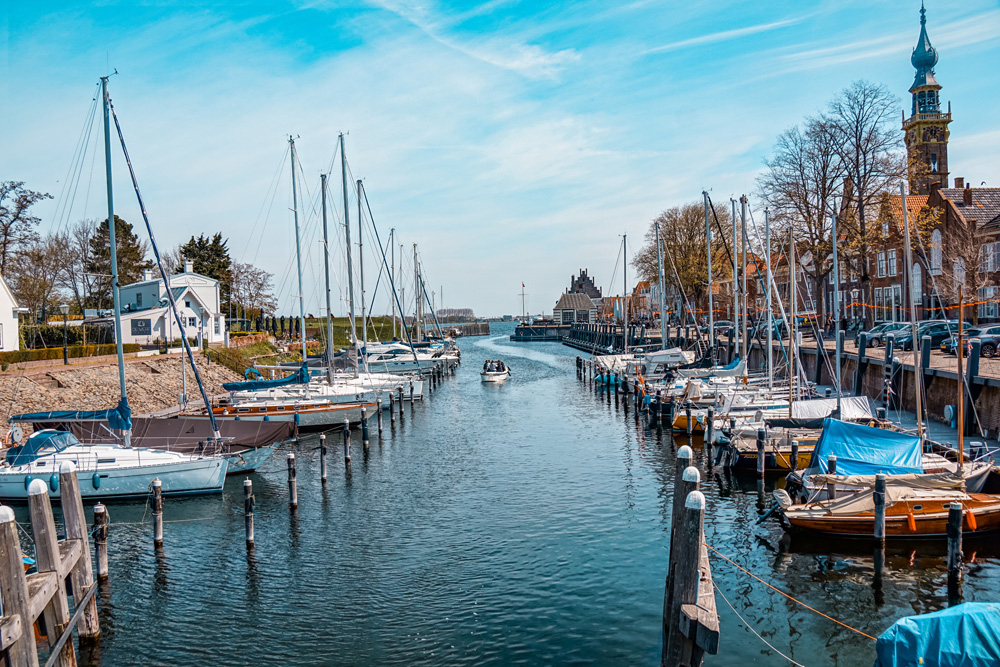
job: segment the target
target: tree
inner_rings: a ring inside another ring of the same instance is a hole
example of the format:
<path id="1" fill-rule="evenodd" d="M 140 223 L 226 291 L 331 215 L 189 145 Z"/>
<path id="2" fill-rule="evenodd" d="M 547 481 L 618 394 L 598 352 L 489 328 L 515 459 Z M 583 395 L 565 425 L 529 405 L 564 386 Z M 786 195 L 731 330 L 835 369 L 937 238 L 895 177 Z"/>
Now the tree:
<path id="1" fill-rule="evenodd" d="M 779 135 L 772 157 L 764 161 L 767 171 L 758 178 L 758 189 L 770 209 L 772 223 L 776 230 L 792 230 L 798 256 L 812 258 L 800 267 L 811 279 L 821 318 L 826 317 L 825 289 L 824 282 L 832 270 L 832 262 L 827 261 L 832 252 L 830 216 L 835 210 L 835 198 L 840 192 L 845 166 L 837 151 L 835 135 L 829 126 L 829 121 L 822 117 L 807 118 L 803 129 L 792 127 Z"/>
<path id="2" fill-rule="evenodd" d="M 220 308 L 224 311 L 228 310 L 230 304 L 232 284 L 232 262 L 227 248 L 228 240 L 222 240 L 221 233 L 216 233 L 210 238 L 200 234 L 197 240 L 194 236 L 179 248 L 184 259 L 192 261 L 194 272 L 216 279 L 220 282 Z"/>
<path id="3" fill-rule="evenodd" d="M 107 308 L 113 305 L 111 290 L 110 238 L 107 218 L 95 227 L 96 228 L 89 240 L 89 260 L 85 266 L 85 272 L 94 275 L 87 277 L 92 280 L 89 293 L 84 300 L 85 308 Z M 152 268 L 153 263 L 146 259 L 148 244 L 134 233 L 132 225 L 115 215 L 117 267 L 120 285 L 127 285 L 141 280 L 143 271 Z"/>
<path id="4" fill-rule="evenodd" d="M 232 300 L 237 309 L 242 309 L 245 317 L 252 319 L 274 311 L 277 305 L 273 293 L 273 274 L 248 263 L 237 263 L 232 266 L 231 272 L 232 280 Z"/>
<path id="5" fill-rule="evenodd" d="M 183 261 L 184 259 L 180 244 L 161 254 L 161 259 L 165 271 L 168 276 L 183 272 Z"/>
<path id="6" fill-rule="evenodd" d="M 30 310 L 32 321 L 44 321 L 51 309 L 61 298 L 57 291 L 63 283 L 62 276 L 68 263 L 69 247 L 68 238 L 64 235 L 50 234 L 44 237 L 34 239 L 11 258 L 9 277 L 12 289 L 20 304 Z"/>
<path id="7" fill-rule="evenodd" d="M 884 85 L 858 80 L 829 102 L 825 126 L 832 134 L 832 145 L 841 160 L 849 182 L 844 189 L 844 211 L 850 213 L 841 218 L 845 225 L 846 238 L 851 242 L 844 250 L 847 258 L 854 261 L 860 276 L 866 303 L 874 303 L 874 289 L 870 274 L 870 248 L 879 235 L 869 230 L 867 209 L 878 205 L 881 195 L 907 174 L 907 163 L 901 152 L 902 138 L 897 125 L 898 100 Z M 872 323 L 873 314 L 868 308 L 865 323 Z"/>
<path id="8" fill-rule="evenodd" d="M 35 227 L 41 219 L 30 214 L 29 209 L 39 201 L 53 198 L 49 194 L 32 191 L 25 188 L 23 181 L 2 181 L 0 185 L 0 274 L 6 274 L 10 257 L 17 249 L 35 237 Z"/>

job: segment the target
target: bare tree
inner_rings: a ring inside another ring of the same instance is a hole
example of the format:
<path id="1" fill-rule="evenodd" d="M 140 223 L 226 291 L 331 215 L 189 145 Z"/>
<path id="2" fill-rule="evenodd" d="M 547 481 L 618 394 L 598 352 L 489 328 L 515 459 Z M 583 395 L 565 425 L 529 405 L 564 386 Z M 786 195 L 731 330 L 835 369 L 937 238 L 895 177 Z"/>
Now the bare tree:
<path id="1" fill-rule="evenodd" d="M 168 276 L 183 272 L 183 266 L 184 258 L 181 250 L 181 246 L 178 245 L 161 254 L 161 258 L 165 272 Z"/>
<path id="2" fill-rule="evenodd" d="M 64 235 L 50 234 L 44 237 L 35 239 L 29 242 L 11 258 L 8 278 L 12 288 L 20 304 L 29 309 L 33 321 L 43 321 L 52 307 L 61 297 L 58 293 L 58 289 L 63 282 L 62 276 L 66 269 L 69 248 L 67 239 Z"/>
<path id="3" fill-rule="evenodd" d="M 835 135 L 829 127 L 829 121 L 822 117 L 806 118 L 803 130 L 795 126 L 779 135 L 772 157 L 764 161 L 768 170 L 758 178 L 758 188 L 772 214 L 771 219 L 776 230 L 792 230 L 799 256 L 813 259 L 801 267 L 812 281 L 821 316 L 826 316 L 825 289 L 824 283 L 832 269 L 832 263 L 826 260 L 832 253 L 830 214 L 834 212 L 834 199 L 840 192 L 844 171 L 844 163 L 838 154 Z"/>
<path id="4" fill-rule="evenodd" d="M 25 188 L 23 181 L 0 181 L 0 273 L 6 274 L 10 257 L 19 247 L 35 238 L 35 227 L 41 219 L 30 214 L 29 209 L 39 201 L 53 198 L 49 194 L 32 191 Z"/>
<path id="5" fill-rule="evenodd" d="M 251 264 L 247 263 L 237 263 L 232 266 L 232 297 L 235 304 L 242 309 L 245 317 L 252 319 L 274 311 L 277 306 L 273 293 L 273 274 Z"/>
<path id="6" fill-rule="evenodd" d="M 67 263 L 64 271 L 61 275 L 61 286 L 68 291 L 75 303 L 78 310 L 83 311 L 85 303 L 89 303 L 92 299 L 99 277 L 88 272 L 88 267 L 94 262 L 92 240 L 97 224 L 97 220 L 81 220 L 67 230 L 65 237 L 67 248 Z"/>
<path id="7" fill-rule="evenodd" d="M 877 206 L 883 193 L 904 178 L 907 172 L 907 162 L 902 153 L 902 137 L 897 124 L 899 101 L 886 86 L 865 81 L 857 81 L 837 95 L 828 105 L 825 127 L 830 131 L 834 140 L 833 146 L 843 164 L 849 183 L 844 189 L 844 203 L 841 220 L 848 228 L 844 230 L 849 243 L 844 250 L 847 256 L 855 256 L 866 303 L 873 303 L 873 285 L 870 274 L 870 250 L 878 235 L 878 229 L 873 235 L 868 223 L 868 208 Z M 868 309 L 867 322 L 872 323 L 872 313 Z"/>

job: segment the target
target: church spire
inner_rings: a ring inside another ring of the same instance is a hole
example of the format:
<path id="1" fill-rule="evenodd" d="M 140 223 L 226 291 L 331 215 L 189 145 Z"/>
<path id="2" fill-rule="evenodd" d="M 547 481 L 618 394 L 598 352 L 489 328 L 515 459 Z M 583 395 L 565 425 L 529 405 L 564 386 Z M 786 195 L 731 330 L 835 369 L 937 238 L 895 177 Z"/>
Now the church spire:
<path id="1" fill-rule="evenodd" d="M 934 77 L 934 67 L 938 61 L 938 53 L 931 43 L 926 31 L 926 11 L 922 2 L 920 13 L 921 29 L 917 44 L 911 55 L 911 63 L 916 71 L 915 79 L 911 87 L 911 91 L 915 88 L 923 86 L 939 86 Z"/>

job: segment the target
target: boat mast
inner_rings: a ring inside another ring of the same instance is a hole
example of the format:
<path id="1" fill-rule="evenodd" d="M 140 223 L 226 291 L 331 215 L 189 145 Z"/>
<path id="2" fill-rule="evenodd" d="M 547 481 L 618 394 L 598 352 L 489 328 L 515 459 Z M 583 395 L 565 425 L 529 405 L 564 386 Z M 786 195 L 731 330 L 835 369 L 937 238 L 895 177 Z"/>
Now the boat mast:
<path id="1" fill-rule="evenodd" d="M 840 320 L 840 306 L 839 291 L 840 281 L 838 255 L 838 242 L 837 217 L 834 213 L 831 217 L 832 250 L 833 260 L 833 280 L 834 284 L 833 291 L 834 327 L 835 343 L 835 372 L 836 392 L 837 396 L 836 401 L 838 416 L 841 408 L 841 350 L 840 343 L 841 337 L 838 328 Z M 817 364 L 823 357 L 824 351 L 817 348 Z"/>
<path id="2" fill-rule="evenodd" d="M 708 331 L 709 349 L 712 355 L 713 365 L 715 358 L 714 315 L 713 292 L 712 263 L 712 234 L 709 215 L 709 201 L 707 191 L 703 191 L 706 237 L 708 277 Z M 665 328 L 661 326 L 663 330 L 664 341 L 666 339 Z"/>
<path id="3" fill-rule="evenodd" d="M 120 307 L 119 283 L 116 244 L 116 229 L 113 196 L 110 127 L 110 99 L 108 89 L 108 76 L 101 77 L 105 142 L 109 242 L 110 254 L 111 282 L 113 302 L 116 350 L 119 376 L 120 398 L 120 405 L 127 403 Z M 130 446 L 131 430 L 127 430 L 125 434 L 125 445 Z"/>
<path id="4" fill-rule="evenodd" d="M 348 283 L 349 321 L 351 340 L 352 346 L 356 348 L 357 340 L 354 312 L 354 298 L 352 252 L 350 234 L 348 188 L 347 183 L 346 158 L 344 144 L 344 134 L 340 132 L 339 137 L 342 165 L 342 181 L 344 212 L 344 221 Z"/>
<path id="5" fill-rule="evenodd" d="M 915 395 L 917 430 L 921 443 L 924 439 L 923 420 L 923 412 L 921 392 L 922 387 L 916 371 L 919 367 L 919 354 L 916 317 L 916 311 L 912 291 L 912 257 L 910 245 L 910 237 L 908 217 L 907 200 L 905 185 L 901 182 L 900 187 L 904 226 L 905 242 L 905 257 L 907 274 L 904 278 L 909 291 L 911 330 L 915 375 Z M 957 378 L 961 384 L 962 378 Z M 959 424 L 960 429 L 964 426 Z M 956 353 L 961 354 L 961 350 Z"/>
<path id="6" fill-rule="evenodd" d="M 394 240 L 395 228 L 391 228 L 389 242 L 391 254 L 391 262 L 389 272 L 391 278 L 395 278 L 395 245 Z M 394 340 L 396 337 L 396 308 L 395 299 L 390 299 L 391 304 L 392 322 L 392 333 Z"/>
<path id="7" fill-rule="evenodd" d="M 405 288 L 403 284 L 403 268 L 404 248 L 404 244 L 399 244 L 400 252 L 400 258 L 399 275 L 397 284 L 399 285 L 400 315 L 400 324 L 401 334 L 406 328 L 405 316 L 406 318 L 405 306 L 406 302 L 405 297 Z M 412 339 L 411 338 L 408 333 L 408 340 Z"/>
<path id="8" fill-rule="evenodd" d="M 526 321 L 525 296 L 525 285 L 522 281 L 522 290 L 521 294 L 522 300 L 522 323 L 523 325 Z"/>
<path id="9" fill-rule="evenodd" d="M 659 223 L 657 219 L 654 223 L 657 253 L 659 296 L 660 325 L 661 331 L 661 349 L 665 351 L 667 340 L 666 322 L 664 312 L 665 308 L 664 295 L 665 280 L 663 262 L 661 241 L 659 233 Z"/>
<path id="10" fill-rule="evenodd" d="M 766 319 L 767 331 L 766 354 L 766 368 L 769 392 L 773 391 L 773 321 L 771 299 L 771 263 L 770 240 L 769 209 L 765 208 L 765 231 L 764 248 L 766 267 L 766 283 L 765 287 L 766 297 L 766 307 L 767 315 Z"/>
<path id="11" fill-rule="evenodd" d="M 789 348 L 790 352 L 789 363 L 789 418 L 792 418 L 792 406 L 795 396 L 798 371 L 797 366 L 797 341 L 798 329 L 796 311 L 796 277 L 795 264 L 796 266 L 794 234 L 790 226 L 789 231 L 789 266 L 791 331 Z"/>
<path id="12" fill-rule="evenodd" d="M 418 342 L 422 341 L 421 321 L 422 307 L 420 289 L 419 264 L 417 252 L 417 244 L 413 243 L 414 279 L 415 309 L 415 337 Z"/>
<path id="13" fill-rule="evenodd" d="M 963 330 L 964 308 L 963 287 L 960 283 L 958 290 L 958 329 L 955 348 L 957 360 L 957 377 L 959 390 L 957 400 L 957 426 L 958 471 L 964 476 L 964 404 L 965 382 L 962 359 L 964 350 L 963 339 Z M 911 287 L 911 300 L 912 298 L 912 285 Z"/>
<path id="14" fill-rule="evenodd" d="M 306 331 L 304 312 L 304 292 L 302 280 L 302 273 L 299 224 L 298 220 L 296 174 L 295 170 L 296 156 L 294 138 L 289 134 L 293 204 L 293 215 L 295 231 L 296 253 L 298 281 L 300 319 L 301 330 L 300 335 L 302 347 L 302 356 L 303 366 L 307 366 Z M 309 384 L 305 383 L 306 396 L 309 397 Z"/>
<path id="15" fill-rule="evenodd" d="M 628 312 L 627 270 L 627 233 L 623 237 L 623 354 L 628 355 L 628 329 L 629 325 Z"/>
<path id="16" fill-rule="evenodd" d="M 358 356 L 361 360 L 360 365 L 364 365 L 366 373 L 368 371 L 367 362 L 367 326 L 366 299 L 364 285 L 363 239 L 363 223 L 362 206 L 363 184 L 360 178 L 356 182 L 357 190 L 358 208 L 359 268 L 362 329 L 362 337 L 364 354 Z"/>
<path id="17" fill-rule="evenodd" d="M 733 245 L 733 284 L 732 288 L 733 294 L 733 333 L 730 335 L 735 336 L 734 349 L 740 345 L 740 324 L 739 319 L 740 315 L 739 298 L 739 266 L 738 264 L 739 254 L 737 242 L 737 221 L 735 203 L 735 199 L 731 198 L 732 215 L 733 231 L 732 235 Z"/>
<path id="18" fill-rule="evenodd" d="M 324 254 L 325 294 L 327 314 L 327 342 L 326 349 L 328 372 L 328 379 L 332 383 L 334 378 L 333 359 L 333 337 L 330 280 L 330 267 L 327 210 L 327 174 L 323 173 L 321 177 L 321 195 L 322 223 Z"/>

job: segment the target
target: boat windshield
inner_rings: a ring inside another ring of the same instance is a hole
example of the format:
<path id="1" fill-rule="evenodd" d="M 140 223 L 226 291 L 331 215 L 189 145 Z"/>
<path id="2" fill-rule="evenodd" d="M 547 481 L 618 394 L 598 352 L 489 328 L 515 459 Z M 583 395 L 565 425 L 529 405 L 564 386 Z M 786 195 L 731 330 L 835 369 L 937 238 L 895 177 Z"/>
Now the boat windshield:
<path id="1" fill-rule="evenodd" d="M 12 447 L 8 451 L 5 459 L 6 463 L 12 466 L 29 464 L 41 456 L 45 456 L 59 452 L 71 446 L 80 444 L 77 438 L 70 432 L 46 429 L 32 433 L 24 444 Z"/>

